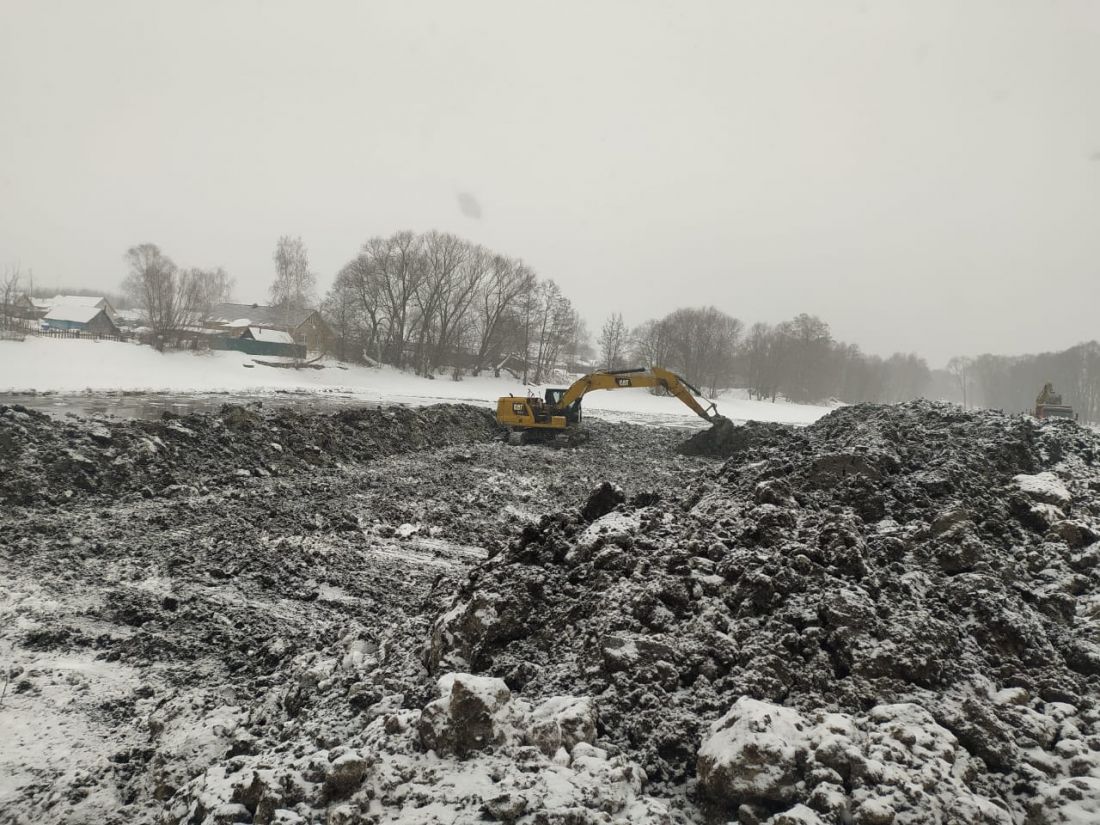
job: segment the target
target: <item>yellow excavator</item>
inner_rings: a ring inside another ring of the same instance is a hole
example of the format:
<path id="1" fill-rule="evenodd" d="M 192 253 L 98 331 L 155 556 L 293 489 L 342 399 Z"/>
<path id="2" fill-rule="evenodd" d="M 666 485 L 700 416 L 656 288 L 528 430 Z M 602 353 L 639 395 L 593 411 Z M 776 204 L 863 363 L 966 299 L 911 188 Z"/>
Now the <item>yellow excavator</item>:
<path id="1" fill-rule="evenodd" d="M 660 367 L 597 371 L 581 377 L 569 387 L 546 389 L 544 398 L 511 395 L 499 398 L 497 405 L 497 423 L 509 429 L 509 442 L 516 445 L 538 441 L 575 442 L 582 416 L 581 403 L 584 395 L 590 391 L 632 388 L 661 388 L 678 398 L 704 420 L 713 423 L 720 418 L 715 404 L 704 399 L 701 392 L 677 374 Z"/>

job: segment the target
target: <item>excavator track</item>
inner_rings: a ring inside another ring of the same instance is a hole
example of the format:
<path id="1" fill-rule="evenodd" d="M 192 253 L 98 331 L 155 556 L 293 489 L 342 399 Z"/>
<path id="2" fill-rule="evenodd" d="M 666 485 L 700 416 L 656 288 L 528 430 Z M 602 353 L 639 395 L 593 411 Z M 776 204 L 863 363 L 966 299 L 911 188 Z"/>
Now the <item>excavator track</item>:
<path id="1" fill-rule="evenodd" d="M 556 448 L 577 447 L 587 443 L 591 437 L 588 432 L 578 427 L 571 427 L 566 430 L 522 429 L 510 431 L 506 437 L 507 443 L 513 446 L 536 445 L 543 445 Z"/>

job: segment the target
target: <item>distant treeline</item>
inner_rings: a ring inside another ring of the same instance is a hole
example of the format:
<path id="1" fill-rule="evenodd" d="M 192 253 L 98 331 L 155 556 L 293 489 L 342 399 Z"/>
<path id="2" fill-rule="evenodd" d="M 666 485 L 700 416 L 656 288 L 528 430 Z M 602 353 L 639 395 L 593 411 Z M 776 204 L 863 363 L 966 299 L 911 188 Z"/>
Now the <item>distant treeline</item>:
<path id="1" fill-rule="evenodd" d="M 621 366 L 627 359 L 639 364 L 667 366 L 713 394 L 728 387 L 746 388 L 753 398 L 775 400 L 780 397 L 806 404 L 834 399 L 846 402 L 869 401 L 893 402 L 922 397 L 932 382 L 932 373 L 924 359 L 916 355 L 899 353 L 886 358 L 865 354 L 855 345 L 834 340 L 827 322 L 806 313 L 779 324 L 754 323 L 746 329 L 741 321 L 712 307 L 679 309 L 662 318 L 648 321 L 624 335 L 625 345 L 615 347 L 615 333 L 622 321 L 613 315 L 600 334 L 601 366 Z"/>
<path id="2" fill-rule="evenodd" d="M 1100 344 L 1094 341 L 1059 352 L 1017 356 L 982 355 L 976 358 L 953 357 L 944 369 L 931 370 L 923 357 L 910 353 L 896 353 L 886 358 L 862 352 L 857 345 L 835 340 L 826 321 L 806 313 L 776 325 L 756 323 L 746 329 L 741 321 L 712 307 L 680 309 L 628 331 L 619 315 L 611 315 L 599 335 L 600 367 L 611 368 L 632 365 L 660 365 L 669 367 L 712 394 L 729 387 L 745 388 L 756 399 L 775 400 L 780 397 L 803 403 L 838 401 L 852 403 L 864 401 L 890 403 L 923 397 L 1015 412 L 1030 411 L 1044 383 L 1052 383 L 1085 422 L 1100 422 Z"/>
<path id="3" fill-rule="evenodd" d="M 1053 383 L 1056 391 L 1062 395 L 1064 403 L 1072 406 L 1082 422 L 1100 423 L 1100 342 L 1090 341 L 1059 352 L 1009 356 L 986 354 L 973 358 L 953 358 L 942 379 L 947 385 L 944 396 L 967 405 L 1017 412 L 1034 409 L 1036 397 L 1045 383 Z"/>

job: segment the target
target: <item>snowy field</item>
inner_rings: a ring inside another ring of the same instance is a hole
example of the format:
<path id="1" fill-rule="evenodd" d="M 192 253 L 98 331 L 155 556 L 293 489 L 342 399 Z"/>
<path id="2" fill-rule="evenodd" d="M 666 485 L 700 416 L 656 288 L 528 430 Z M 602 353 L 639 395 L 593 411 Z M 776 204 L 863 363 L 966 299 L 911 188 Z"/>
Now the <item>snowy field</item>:
<path id="1" fill-rule="evenodd" d="M 259 365 L 251 355 L 227 351 L 160 353 L 149 347 L 126 343 L 44 338 L 31 338 L 23 342 L 0 341 L 0 393 L 104 393 L 113 392 L 258 394 L 295 392 L 308 393 L 313 399 L 334 396 L 371 403 L 402 403 L 416 406 L 444 402 L 461 402 L 493 405 L 500 395 L 527 393 L 527 388 L 509 376 L 483 376 L 454 381 L 445 376 L 432 380 L 391 369 L 330 363 L 325 369 L 289 370 Z M 608 420 L 690 426 L 703 423 L 676 398 L 655 396 L 643 391 L 593 392 L 583 401 L 586 413 Z M 735 389 L 717 399 L 720 413 L 732 419 L 808 424 L 830 411 L 829 407 L 753 401 Z M 530 388 L 541 396 L 542 387 Z"/>

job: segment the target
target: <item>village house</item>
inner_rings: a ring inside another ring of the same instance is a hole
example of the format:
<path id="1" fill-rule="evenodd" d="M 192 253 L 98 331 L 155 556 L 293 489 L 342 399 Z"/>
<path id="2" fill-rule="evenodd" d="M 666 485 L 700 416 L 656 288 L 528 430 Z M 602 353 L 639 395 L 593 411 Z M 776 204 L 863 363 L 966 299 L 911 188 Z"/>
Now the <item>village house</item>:
<path id="1" fill-rule="evenodd" d="M 309 309 L 289 311 L 274 307 L 256 304 L 220 303 L 214 305 L 210 313 L 202 323 L 205 328 L 225 331 L 233 337 L 239 338 L 243 331 L 250 329 L 281 331 L 290 335 L 293 343 L 304 344 L 309 351 L 322 352 L 328 349 L 333 336 L 330 329 L 317 310 Z"/>
<path id="2" fill-rule="evenodd" d="M 31 298 L 24 294 L 21 294 L 12 298 L 6 302 L 0 303 L 0 319 L 3 323 L 17 328 L 30 327 L 35 324 L 39 316 Z"/>
<path id="3" fill-rule="evenodd" d="M 121 329 L 133 331 L 143 326 L 145 322 L 145 313 L 138 309 L 120 309 L 115 311 L 115 322 Z"/>
<path id="4" fill-rule="evenodd" d="M 111 323 L 117 326 L 119 322 L 119 318 L 115 309 L 105 297 L 98 296 L 68 295 L 58 294 L 51 298 L 43 299 L 33 299 L 36 306 L 43 311 L 43 315 L 53 308 L 64 306 L 94 308 L 103 309 Z"/>
<path id="5" fill-rule="evenodd" d="M 50 308 L 42 319 L 43 326 L 50 330 L 77 331 L 99 335 L 120 336 L 120 330 L 108 315 L 106 309 L 95 306 L 60 305 Z"/>
<path id="6" fill-rule="evenodd" d="M 252 355 L 298 358 L 305 358 L 307 354 L 306 345 L 296 342 L 290 334 L 281 330 L 258 327 L 246 327 L 241 331 L 219 336 L 211 339 L 210 344 L 212 348 L 241 352 Z"/>

